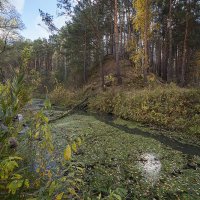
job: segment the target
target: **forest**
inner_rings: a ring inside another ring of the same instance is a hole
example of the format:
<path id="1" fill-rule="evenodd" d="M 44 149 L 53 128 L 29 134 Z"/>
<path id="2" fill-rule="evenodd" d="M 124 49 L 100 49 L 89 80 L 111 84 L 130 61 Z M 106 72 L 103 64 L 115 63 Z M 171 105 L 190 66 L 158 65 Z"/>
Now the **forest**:
<path id="1" fill-rule="evenodd" d="M 50 35 L 42 38 L 36 35 L 35 39 L 25 37 L 21 34 L 26 28 L 27 24 L 22 20 L 22 15 L 14 4 L 15 0 L 0 0 L 0 200 L 60 200 L 64 199 L 93 200 L 200 200 L 200 63 L 200 0 L 58 0 L 52 1 L 57 16 L 40 6 L 36 11 L 41 21 L 37 25 Z M 65 21 L 60 29 L 58 22 L 61 18 Z M 26 12 L 31 13 L 36 9 L 31 7 Z M 47 8 L 51 5 L 45 0 Z M 34 28 L 33 22 L 29 21 Z"/>

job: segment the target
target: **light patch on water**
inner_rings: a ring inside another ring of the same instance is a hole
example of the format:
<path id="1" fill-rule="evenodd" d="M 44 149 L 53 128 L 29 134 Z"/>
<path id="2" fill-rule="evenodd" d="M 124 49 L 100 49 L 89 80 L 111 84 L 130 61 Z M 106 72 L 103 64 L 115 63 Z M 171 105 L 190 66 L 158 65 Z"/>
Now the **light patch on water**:
<path id="1" fill-rule="evenodd" d="M 152 154 L 146 153 L 141 156 L 139 160 L 139 166 L 142 171 L 144 178 L 145 176 L 146 181 L 152 184 L 155 184 L 159 177 L 160 172 L 161 170 L 161 166 L 162 166 L 160 161 L 159 160 L 156 156 Z"/>
<path id="2" fill-rule="evenodd" d="M 21 122 L 24 120 L 23 115 L 22 114 L 18 114 L 17 117 L 18 121 Z"/>

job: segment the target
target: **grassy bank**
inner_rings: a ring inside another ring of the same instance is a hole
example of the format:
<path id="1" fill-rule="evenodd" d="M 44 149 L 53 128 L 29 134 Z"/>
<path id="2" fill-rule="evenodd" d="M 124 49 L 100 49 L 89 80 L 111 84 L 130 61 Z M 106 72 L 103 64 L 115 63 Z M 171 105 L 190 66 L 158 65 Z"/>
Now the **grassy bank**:
<path id="1" fill-rule="evenodd" d="M 174 85 L 168 85 L 156 87 L 156 89 L 148 88 L 137 90 L 133 90 L 125 91 L 121 88 L 113 87 L 108 88 L 104 92 L 100 90 L 94 90 L 89 87 L 84 90 L 81 90 L 77 92 L 71 92 L 65 89 L 60 86 L 55 89 L 50 95 L 52 102 L 55 104 L 63 105 L 67 107 L 72 107 L 80 102 L 88 96 L 88 109 L 91 111 L 107 113 L 110 113 L 123 119 L 140 123 L 159 129 L 167 130 L 170 132 L 161 131 L 165 134 L 169 134 L 170 137 L 175 137 L 179 139 L 183 139 L 188 142 L 200 144 L 200 90 L 181 88 Z"/>
<path id="2" fill-rule="evenodd" d="M 173 131 L 179 132 L 179 137 L 191 139 L 190 137 L 196 138 L 200 139 L 200 91 L 195 89 L 184 89 L 174 86 L 168 86 L 164 87 L 160 87 L 155 89 L 145 89 L 137 91 L 124 91 L 120 90 L 116 91 L 111 89 L 110 91 L 102 92 L 90 99 L 89 104 L 89 109 L 95 111 L 93 110 L 100 112 L 111 113 L 121 118 L 142 123 L 159 128 L 163 128 L 168 130 Z"/>

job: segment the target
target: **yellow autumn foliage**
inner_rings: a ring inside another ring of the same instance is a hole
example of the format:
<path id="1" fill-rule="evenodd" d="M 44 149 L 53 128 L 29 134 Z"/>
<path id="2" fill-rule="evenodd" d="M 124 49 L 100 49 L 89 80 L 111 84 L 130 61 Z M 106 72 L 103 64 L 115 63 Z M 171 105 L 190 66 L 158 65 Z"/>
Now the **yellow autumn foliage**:
<path id="1" fill-rule="evenodd" d="M 64 151 L 64 159 L 67 161 L 71 160 L 72 153 L 71 146 L 69 145 L 67 145 L 66 149 Z"/>
<path id="2" fill-rule="evenodd" d="M 80 147 L 82 143 L 82 141 L 80 137 L 79 136 L 76 140 L 76 143 L 78 147 Z"/>
<path id="3" fill-rule="evenodd" d="M 180 88 L 172 84 L 170 85 L 166 85 L 161 87 L 144 89 L 143 90 L 123 91 L 118 91 L 114 93 L 110 91 L 103 92 L 94 97 L 89 100 L 89 109 L 93 111 L 97 111 L 114 114 L 116 116 L 126 119 L 143 123 L 146 123 L 161 127 L 164 127 L 171 130 L 186 131 L 199 135 L 200 131 L 200 113 L 200 89 L 190 89 Z M 150 81 L 154 81 L 154 76 L 149 76 Z"/>
<path id="4" fill-rule="evenodd" d="M 62 193 L 61 193 L 56 196 L 56 200 L 62 200 L 64 193 L 63 191 Z"/>
<path id="5" fill-rule="evenodd" d="M 72 147 L 73 152 L 77 153 L 77 146 L 75 142 L 73 143 L 71 149 Z"/>

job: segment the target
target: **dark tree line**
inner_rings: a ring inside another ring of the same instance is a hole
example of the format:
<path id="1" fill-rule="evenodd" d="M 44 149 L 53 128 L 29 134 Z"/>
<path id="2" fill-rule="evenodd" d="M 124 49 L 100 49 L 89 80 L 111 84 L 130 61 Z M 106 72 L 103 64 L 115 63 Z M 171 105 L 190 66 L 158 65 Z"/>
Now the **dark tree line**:
<path id="1" fill-rule="evenodd" d="M 138 0 L 109 0 L 87 0 L 77 1 L 76 6 L 69 0 L 58 0 L 58 7 L 60 10 L 60 15 L 65 15 L 72 20 L 66 22 L 65 26 L 58 30 L 51 15 L 40 10 L 41 17 L 52 33 L 52 35 L 49 40 L 41 39 L 29 43 L 31 51 L 31 55 L 30 67 L 42 72 L 47 76 L 53 72 L 59 80 L 69 84 L 79 86 L 87 82 L 91 72 L 95 67 L 99 66 L 99 74 L 101 78 L 102 87 L 105 83 L 105 68 L 103 61 L 106 55 L 112 55 L 115 59 L 116 78 L 119 85 L 124 81 L 121 72 L 123 67 L 120 60 L 130 60 L 133 67 L 138 70 L 138 75 L 143 76 L 145 82 L 147 81 L 148 75 L 153 73 L 163 81 L 168 83 L 174 82 L 182 86 L 189 84 L 199 84 L 200 72 L 200 64 L 199 60 L 200 44 L 199 38 L 200 34 L 200 1 L 198 0 Z"/>

